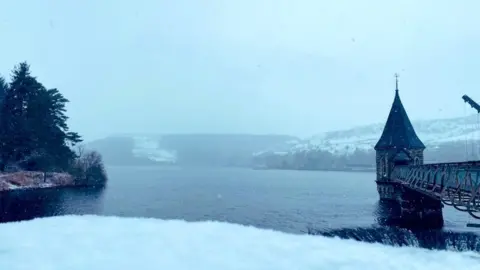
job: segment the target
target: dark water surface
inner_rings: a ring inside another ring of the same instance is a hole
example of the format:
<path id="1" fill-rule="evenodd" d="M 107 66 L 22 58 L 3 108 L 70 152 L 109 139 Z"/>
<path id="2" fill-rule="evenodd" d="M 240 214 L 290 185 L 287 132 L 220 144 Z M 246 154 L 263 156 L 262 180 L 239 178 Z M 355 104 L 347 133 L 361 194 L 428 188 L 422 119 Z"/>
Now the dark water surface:
<path id="1" fill-rule="evenodd" d="M 244 169 L 194 168 L 116 167 L 108 167 L 110 181 L 104 190 L 74 189 L 49 190 L 30 192 L 17 192 L 0 195 L 0 221 L 7 222 L 45 216 L 72 214 L 91 214 L 136 217 L 151 217 L 165 219 L 183 219 L 188 221 L 213 220 L 250 225 L 293 233 L 313 233 L 372 242 L 401 245 L 412 245 L 433 248 L 449 248 L 475 250 L 480 251 L 480 238 L 475 234 L 468 232 L 480 232 L 480 229 L 465 228 L 466 223 L 475 221 L 466 214 L 448 207 L 444 207 L 445 229 L 441 231 L 423 232 L 410 232 L 405 230 L 381 226 L 391 210 L 388 206 L 379 204 L 373 173 L 257 170 Z"/>

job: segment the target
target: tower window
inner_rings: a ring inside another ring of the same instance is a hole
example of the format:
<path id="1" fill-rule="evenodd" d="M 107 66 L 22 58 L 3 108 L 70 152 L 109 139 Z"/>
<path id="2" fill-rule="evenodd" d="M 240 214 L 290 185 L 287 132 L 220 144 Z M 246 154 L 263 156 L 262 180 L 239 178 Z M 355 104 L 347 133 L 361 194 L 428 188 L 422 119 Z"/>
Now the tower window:
<path id="1" fill-rule="evenodd" d="M 420 159 L 418 156 L 414 158 L 414 165 L 420 165 Z"/>

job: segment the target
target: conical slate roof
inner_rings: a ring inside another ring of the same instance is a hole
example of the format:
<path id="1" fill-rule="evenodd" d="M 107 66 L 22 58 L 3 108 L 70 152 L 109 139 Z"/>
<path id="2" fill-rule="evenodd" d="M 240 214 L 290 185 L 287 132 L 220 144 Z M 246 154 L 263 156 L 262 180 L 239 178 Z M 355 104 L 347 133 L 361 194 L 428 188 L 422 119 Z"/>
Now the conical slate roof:
<path id="1" fill-rule="evenodd" d="M 395 97 L 386 123 L 381 137 L 373 149 L 377 150 L 402 149 L 425 149 L 426 147 L 418 137 L 412 125 L 400 99 L 397 88 L 395 92 Z"/>

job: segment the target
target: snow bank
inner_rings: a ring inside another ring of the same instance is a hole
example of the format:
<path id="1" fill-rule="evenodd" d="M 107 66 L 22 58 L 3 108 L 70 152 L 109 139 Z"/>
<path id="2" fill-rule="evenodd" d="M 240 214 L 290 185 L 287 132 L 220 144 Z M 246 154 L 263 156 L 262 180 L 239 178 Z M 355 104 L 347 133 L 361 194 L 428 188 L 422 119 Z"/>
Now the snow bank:
<path id="1" fill-rule="evenodd" d="M 223 270 L 233 269 L 258 270 L 326 269 L 330 270 L 367 269 L 371 270 L 382 269 L 392 270 L 397 269 L 458 269 L 467 270 L 480 269 L 480 254 L 440 251 L 433 251 L 409 247 L 394 247 L 307 235 L 293 235 L 237 225 L 214 222 L 189 223 L 182 221 L 168 221 L 149 219 L 85 216 L 65 216 L 40 219 L 18 223 L 0 224 L 0 269 L 60 269 L 64 270 L 127 269 L 155 269 L 190 270 L 194 269 Z"/>

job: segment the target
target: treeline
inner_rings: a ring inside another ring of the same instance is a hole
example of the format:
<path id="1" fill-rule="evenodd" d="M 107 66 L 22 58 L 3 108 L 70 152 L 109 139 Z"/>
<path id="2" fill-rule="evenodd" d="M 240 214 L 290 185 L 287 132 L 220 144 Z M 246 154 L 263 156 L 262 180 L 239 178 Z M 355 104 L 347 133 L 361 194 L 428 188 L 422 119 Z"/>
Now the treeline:
<path id="1" fill-rule="evenodd" d="M 312 170 L 352 170 L 356 169 L 371 170 L 375 168 L 375 150 L 357 150 L 348 155 L 344 155 L 334 154 L 327 151 L 319 150 L 301 151 L 293 153 L 283 154 L 266 153 L 262 155 L 254 157 L 253 162 L 253 167 L 272 169 Z M 480 160 L 480 142 L 468 142 L 468 145 L 464 142 L 448 142 L 432 147 L 427 147 L 424 153 L 425 161 L 427 163 L 456 162 L 470 160 Z"/>
<path id="2" fill-rule="evenodd" d="M 299 151 L 294 153 L 280 154 L 266 153 L 260 156 L 255 156 L 253 162 L 255 167 L 273 169 L 311 170 L 347 170 L 351 168 L 362 168 L 366 169 L 370 168 L 374 168 L 375 156 L 374 151 L 365 151 L 357 150 L 353 153 L 349 155 L 340 155 L 321 150 L 311 150 L 309 151 Z"/>
<path id="3" fill-rule="evenodd" d="M 0 77 L 0 171 L 7 172 L 24 170 L 29 171 L 58 172 L 67 172 L 72 174 L 78 183 L 91 181 L 92 169 L 98 182 L 106 181 L 106 175 L 101 158 L 97 153 L 86 153 L 73 150 L 83 140 L 78 133 L 70 131 L 67 124 L 66 105 L 69 101 L 56 88 L 47 88 L 32 75 L 28 64 L 24 62 L 14 67 L 9 82 L 4 77 Z M 95 155 L 95 164 L 89 163 L 89 169 L 85 167 L 87 158 L 92 159 L 91 155 Z"/>

